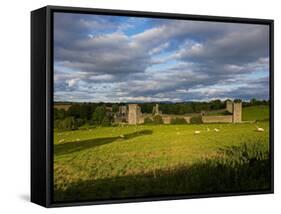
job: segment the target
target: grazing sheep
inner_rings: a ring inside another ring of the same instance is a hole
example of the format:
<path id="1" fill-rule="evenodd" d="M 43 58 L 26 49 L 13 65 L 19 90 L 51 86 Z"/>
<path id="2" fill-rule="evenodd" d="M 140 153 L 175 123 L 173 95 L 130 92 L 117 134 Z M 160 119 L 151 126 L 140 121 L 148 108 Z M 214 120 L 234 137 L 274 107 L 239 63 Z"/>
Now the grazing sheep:
<path id="1" fill-rule="evenodd" d="M 78 139 L 77 137 L 76 141 L 80 141 L 79 137 Z"/>
<path id="2" fill-rule="evenodd" d="M 59 140 L 59 144 L 60 143 L 64 142 L 64 139 L 60 139 L 62 140 Z"/>
<path id="3" fill-rule="evenodd" d="M 200 131 L 197 130 L 193 133 L 197 135 L 198 134 L 200 134 Z"/>
<path id="4" fill-rule="evenodd" d="M 220 130 L 216 128 L 214 128 L 215 133 L 216 132 L 219 132 Z"/>
<path id="5" fill-rule="evenodd" d="M 207 132 L 211 131 L 210 130 L 207 126 Z"/>
<path id="6" fill-rule="evenodd" d="M 123 138 L 124 138 L 124 135 L 121 135 L 118 137 Z"/>

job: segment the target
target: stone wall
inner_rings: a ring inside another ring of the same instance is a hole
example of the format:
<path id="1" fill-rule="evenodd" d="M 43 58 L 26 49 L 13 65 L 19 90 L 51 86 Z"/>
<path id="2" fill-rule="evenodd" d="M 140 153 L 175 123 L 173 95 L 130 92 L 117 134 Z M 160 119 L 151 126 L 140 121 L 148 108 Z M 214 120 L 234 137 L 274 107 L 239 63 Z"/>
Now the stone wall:
<path id="1" fill-rule="evenodd" d="M 158 114 L 162 117 L 164 124 L 170 124 L 172 119 L 175 118 L 184 118 L 188 124 L 189 123 L 192 116 L 179 115 L 175 115 L 163 114 L 159 111 L 159 108 L 157 104 L 154 109 L 152 114 L 142 114 L 141 112 L 141 108 L 136 104 L 129 104 L 128 107 L 128 123 L 131 124 L 140 124 L 144 123 L 144 119 L 147 118 L 153 119 L 153 115 Z M 203 123 L 238 123 L 242 122 L 242 103 L 235 103 L 229 100 L 226 103 L 226 108 L 224 111 L 226 110 L 231 113 L 233 114 L 231 115 L 207 115 L 201 114 Z M 217 111 L 221 113 L 222 110 Z"/>
<path id="2" fill-rule="evenodd" d="M 188 124 L 189 122 L 190 124 L 190 120 L 191 116 L 175 115 L 164 114 L 160 114 L 161 118 L 162 117 L 164 125 L 165 124 L 170 124 L 172 119 L 175 118 L 184 118 Z M 139 119 L 139 124 L 144 123 L 144 119 L 146 118 L 150 118 L 152 121 L 154 115 L 150 114 L 142 114 L 142 115 Z"/>
<path id="3" fill-rule="evenodd" d="M 164 116 L 166 115 L 161 115 L 163 120 L 163 123 L 166 124 L 170 124 L 172 117 L 168 115 Z"/>
<path id="4" fill-rule="evenodd" d="M 231 115 L 219 115 L 215 116 L 202 116 L 202 119 L 203 123 L 232 123 L 233 119 L 233 116 Z"/>

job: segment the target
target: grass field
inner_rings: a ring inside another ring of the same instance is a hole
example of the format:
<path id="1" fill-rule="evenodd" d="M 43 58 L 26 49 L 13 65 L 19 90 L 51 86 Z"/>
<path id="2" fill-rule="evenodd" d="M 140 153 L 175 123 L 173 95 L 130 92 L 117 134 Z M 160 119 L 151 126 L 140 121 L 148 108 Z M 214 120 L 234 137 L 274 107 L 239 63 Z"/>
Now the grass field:
<path id="1" fill-rule="evenodd" d="M 207 193 L 229 191 L 248 191 L 269 188 L 269 164 L 268 157 L 269 135 L 269 121 L 261 121 L 257 124 L 266 130 L 262 132 L 257 132 L 254 124 L 227 124 L 175 125 L 147 125 L 106 127 L 90 128 L 82 130 L 59 132 L 54 133 L 54 201 L 71 201 L 121 198 L 178 194 Z M 260 118 L 265 118 L 264 113 L 252 113 L 252 110 L 258 112 L 257 108 L 249 110 L 245 108 L 244 116 L 248 120 L 256 115 Z M 200 130 L 201 134 L 195 135 L 194 130 Z M 220 132 L 215 132 L 213 128 L 219 128 Z"/>
<path id="2" fill-rule="evenodd" d="M 269 106 L 267 105 L 258 105 L 260 106 L 255 106 L 247 107 L 243 108 L 242 115 L 242 120 L 245 121 L 250 121 L 255 120 L 259 121 L 264 120 L 268 120 L 270 116 L 269 113 Z"/>

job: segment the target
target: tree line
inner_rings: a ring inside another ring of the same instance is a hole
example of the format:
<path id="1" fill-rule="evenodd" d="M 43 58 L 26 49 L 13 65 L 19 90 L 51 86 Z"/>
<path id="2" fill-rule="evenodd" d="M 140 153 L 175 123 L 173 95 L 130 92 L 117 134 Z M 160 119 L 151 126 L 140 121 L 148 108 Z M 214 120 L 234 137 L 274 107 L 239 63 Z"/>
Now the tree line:
<path id="1" fill-rule="evenodd" d="M 85 124 L 100 126 L 110 126 L 113 121 L 113 114 L 118 111 L 118 105 L 110 105 L 111 109 L 110 111 L 107 109 L 108 105 L 101 103 L 98 104 L 94 103 L 72 103 L 68 110 L 53 108 L 54 128 L 61 130 L 74 130 L 81 126 Z"/>

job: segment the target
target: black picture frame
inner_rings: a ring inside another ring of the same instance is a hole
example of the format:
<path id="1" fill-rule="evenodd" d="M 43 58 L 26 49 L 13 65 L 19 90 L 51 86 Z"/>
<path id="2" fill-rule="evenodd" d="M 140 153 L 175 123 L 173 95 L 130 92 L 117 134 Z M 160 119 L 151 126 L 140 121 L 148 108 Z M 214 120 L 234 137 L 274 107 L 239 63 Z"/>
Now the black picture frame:
<path id="1" fill-rule="evenodd" d="M 274 21 L 267 19 L 256 19 L 232 17 L 193 15 L 166 13 L 135 11 L 116 10 L 83 8 L 73 7 L 47 6 L 31 12 L 31 201 L 45 207 L 54 207 L 101 204 L 136 202 L 184 199 L 196 198 L 219 197 L 245 195 L 263 194 L 274 193 L 274 97 Z M 214 194 L 198 194 L 175 196 L 135 198 L 120 199 L 114 200 L 88 201 L 78 201 L 59 203 L 54 203 L 52 198 L 53 184 L 53 149 L 52 116 L 53 94 L 53 12 L 63 12 L 91 14 L 127 16 L 142 17 L 150 17 L 187 20 L 194 20 L 218 22 L 241 23 L 268 25 L 270 29 L 270 127 L 270 149 L 271 171 L 271 186 L 269 190 L 265 191 L 243 192 L 222 193 Z"/>

